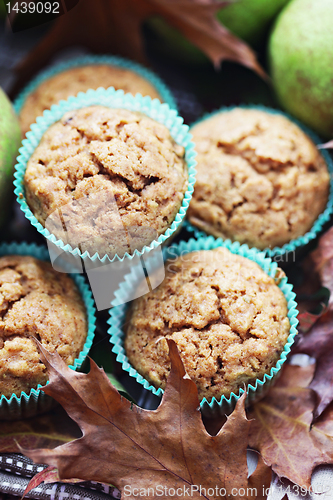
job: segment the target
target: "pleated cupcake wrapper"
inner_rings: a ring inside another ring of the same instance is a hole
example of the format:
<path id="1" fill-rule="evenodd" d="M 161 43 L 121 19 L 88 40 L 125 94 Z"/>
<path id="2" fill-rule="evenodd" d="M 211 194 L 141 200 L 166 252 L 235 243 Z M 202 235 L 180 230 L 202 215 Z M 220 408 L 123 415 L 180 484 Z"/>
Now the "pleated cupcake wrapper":
<path id="1" fill-rule="evenodd" d="M 326 163 L 330 176 L 330 189 L 328 201 L 325 209 L 318 217 L 309 231 L 305 234 L 284 244 L 282 247 L 266 248 L 263 251 L 266 255 L 279 261 L 279 257 L 284 257 L 288 260 L 286 256 L 300 250 L 312 241 L 316 239 L 323 227 L 329 220 L 333 211 L 333 162 L 331 157 L 327 150 L 321 150 L 320 152 Z M 237 106 L 223 107 L 211 113 L 205 115 L 199 120 L 192 124 L 191 128 L 200 123 L 220 113 L 231 111 L 234 109 L 255 109 L 277 115 L 281 115 L 287 118 L 292 122 L 299 126 L 312 140 L 317 145 L 323 142 L 314 132 L 292 116 L 282 111 L 262 105 L 249 104 Z M 207 233 L 196 228 L 194 232 L 195 237 L 200 237 Z M 281 264 L 285 259 L 281 258 Z"/>
<path id="2" fill-rule="evenodd" d="M 43 116 L 37 118 L 37 122 L 31 126 L 31 130 L 27 134 L 27 138 L 22 141 L 23 146 L 19 149 L 20 155 L 17 160 L 14 184 L 17 200 L 26 217 L 37 230 L 46 238 L 62 250 L 76 256 L 89 259 L 93 261 L 97 259 L 105 264 L 116 260 L 120 261 L 138 256 L 159 246 L 168 240 L 182 224 L 192 196 L 195 181 L 196 165 L 194 145 L 191 141 L 192 137 L 189 132 L 189 127 L 183 123 L 183 119 L 178 115 L 176 110 L 172 109 L 166 104 L 161 102 L 157 99 L 152 100 L 149 96 L 143 97 L 139 95 L 126 94 L 121 90 L 116 90 L 112 88 L 106 89 L 101 88 L 97 90 L 90 90 L 85 93 L 80 93 L 76 96 L 52 106 L 50 110 L 44 111 Z M 185 148 L 185 159 L 187 163 L 188 175 L 188 186 L 179 211 L 170 227 L 161 235 L 149 245 L 140 250 L 135 250 L 132 254 L 126 253 L 121 257 L 117 255 L 111 258 L 107 255 L 100 256 L 97 251 L 93 256 L 87 251 L 83 252 L 77 247 L 73 248 L 70 244 L 65 244 L 62 240 L 58 239 L 39 223 L 27 204 L 24 188 L 24 176 L 28 161 L 41 139 L 45 131 L 54 123 L 60 120 L 66 112 L 92 105 L 100 105 L 112 108 L 121 108 L 144 113 L 153 119 L 165 125 L 176 142 Z"/>
<path id="3" fill-rule="evenodd" d="M 292 290 L 292 285 L 288 283 L 287 278 L 278 279 L 277 272 L 278 267 L 276 262 L 272 261 L 265 253 L 238 242 L 224 241 L 208 235 L 197 240 L 192 238 L 187 242 L 182 242 L 163 249 L 165 259 L 178 257 L 194 251 L 203 250 L 210 250 L 220 247 L 225 247 L 233 253 L 250 259 L 258 264 L 267 274 L 275 279 L 278 286 L 285 296 L 288 306 L 288 316 L 290 323 L 290 332 L 286 343 L 277 363 L 261 380 L 257 379 L 254 385 L 248 383 L 246 404 L 250 405 L 263 397 L 276 379 L 289 353 L 297 332 L 298 316 L 297 306 L 295 300 L 295 294 Z M 109 312 L 110 316 L 108 323 L 110 327 L 108 331 L 113 347 L 112 351 L 117 354 L 117 361 L 121 363 L 124 370 L 146 389 L 160 397 L 163 393 L 163 389 L 155 387 L 136 371 L 127 358 L 124 346 L 124 333 L 123 328 L 126 318 L 127 307 L 126 303 L 131 296 L 133 289 L 138 284 L 138 280 L 141 275 L 138 268 L 133 268 L 122 283 L 117 291 L 114 306 Z M 218 400 L 214 397 L 210 402 L 205 398 L 199 403 L 203 413 L 208 415 L 219 414 L 228 414 L 233 410 L 237 401 L 245 391 L 241 388 L 237 394 L 232 392 L 229 398 L 223 396 Z"/>
<path id="4" fill-rule="evenodd" d="M 39 384 L 36 389 L 32 389 L 28 394 L 23 391 L 20 396 L 14 394 L 9 398 L 2 395 L 0 398 L 0 420 L 11 420 L 27 418 L 49 410 L 55 405 L 55 401 L 49 396 L 39 389 L 43 386 Z M 86 358 L 91 347 L 94 337 L 96 317 L 94 303 L 90 289 L 81 275 L 73 274 L 71 277 L 77 286 L 85 305 L 87 316 L 87 320 L 88 328 L 86 341 L 83 348 L 78 357 L 74 360 L 74 364 L 69 367 L 74 370 L 79 370 Z M 49 254 L 47 248 L 33 244 L 12 242 L 14 243 L 4 243 L 0 244 L 0 257 L 7 255 L 18 255 L 31 256 L 44 261 L 49 261 Z"/>
<path id="5" fill-rule="evenodd" d="M 155 88 L 163 101 L 168 104 L 170 108 L 177 109 L 175 100 L 171 92 L 164 82 L 153 72 L 141 65 L 130 60 L 121 57 L 109 55 L 85 55 L 65 62 L 59 63 L 41 72 L 22 90 L 13 103 L 15 111 L 19 114 L 28 96 L 38 88 L 42 83 L 56 75 L 70 69 L 90 65 L 108 65 L 130 70 L 136 73 L 150 82 Z"/>

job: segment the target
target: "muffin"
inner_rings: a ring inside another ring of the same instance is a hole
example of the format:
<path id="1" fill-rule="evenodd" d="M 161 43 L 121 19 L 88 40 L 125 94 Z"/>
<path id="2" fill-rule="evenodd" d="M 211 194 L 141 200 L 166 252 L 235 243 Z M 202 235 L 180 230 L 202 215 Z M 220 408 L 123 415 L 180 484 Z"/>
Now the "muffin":
<path id="1" fill-rule="evenodd" d="M 38 352 L 32 337 L 38 339 L 45 348 L 51 352 L 57 351 L 62 358 L 68 365 L 72 365 L 82 350 L 87 336 L 87 321 L 85 305 L 75 284 L 68 275 L 54 271 L 50 263 L 42 261 L 30 256 L 16 255 L 9 255 L 0 258 L 0 395 L 8 398 L 13 394 L 20 395 L 23 390 L 28 394 L 31 388 L 35 388 L 40 384 L 45 384 L 48 380 L 45 366 L 41 363 Z"/>
<path id="2" fill-rule="evenodd" d="M 173 339 L 176 343 L 188 374 L 196 383 L 200 399 L 205 398 L 209 401 L 214 397 L 217 401 L 222 397 L 228 398 L 232 393 L 236 394 L 246 384 L 252 384 L 259 379 L 263 379 L 277 363 L 286 344 L 290 330 L 287 301 L 284 294 L 274 281 L 256 262 L 231 252 L 225 248 L 220 247 L 210 250 L 204 250 L 183 254 L 172 261 L 166 261 L 166 276 L 161 286 L 132 302 L 125 324 L 125 337 L 124 346 L 129 362 L 143 377 L 156 387 L 164 388 L 170 368 L 166 338 Z"/>
<path id="3" fill-rule="evenodd" d="M 137 72 L 127 68 L 110 64 L 89 64 L 84 66 L 72 67 L 52 76 L 40 84 L 33 92 L 29 93 L 20 111 L 19 116 L 23 136 L 30 129 L 30 125 L 36 121 L 37 116 L 41 116 L 46 109 L 50 109 L 52 105 L 71 96 L 75 96 L 80 92 L 85 92 L 90 89 L 96 89 L 100 87 L 108 88 L 112 86 L 116 89 L 122 89 L 133 94 L 139 93 L 143 96 L 149 95 L 152 98 L 162 99 L 155 86 Z"/>
<path id="4" fill-rule="evenodd" d="M 37 220 L 58 238 L 93 255 L 97 252 L 101 255 L 120 256 L 148 245 L 169 228 L 179 211 L 188 183 L 187 165 L 185 159 L 185 149 L 176 143 L 166 126 L 139 112 L 98 106 L 91 106 L 66 113 L 62 119 L 49 127 L 28 162 L 24 179 L 26 199 Z"/>
<path id="5" fill-rule="evenodd" d="M 313 142 L 297 125 L 283 115 L 268 112 L 253 108 L 236 108 L 232 110 L 219 112 L 193 126 L 191 130 L 197 151 L 197 180 L 188 213 L 190 223 L 216 237 L 229 238 L 261 249 L 279 247 L 303 235 L 311 229 L 314 222 L 325 208 L 328 201 L 330 179 L 326 163 Z"/>

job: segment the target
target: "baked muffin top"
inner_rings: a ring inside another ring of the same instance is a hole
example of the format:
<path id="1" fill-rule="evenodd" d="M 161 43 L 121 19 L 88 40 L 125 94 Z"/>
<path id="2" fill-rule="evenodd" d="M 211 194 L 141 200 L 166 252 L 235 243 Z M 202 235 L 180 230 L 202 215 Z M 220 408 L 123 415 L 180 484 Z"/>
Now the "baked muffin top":
<path id="1" fill-rule="evenodd" d="M 23 391 L 27 393 L 39 384 L 45 384 L 47 380 L 46 367 L 41 363 L 38 352 L 32 337 L 38 339 L 46 349 L 53 353 L 56 349 L 59 354 L 68 365 L 73 364 L 83 347 L 87 337 L 87 323 L 85 307 L 76 285 L 68 275 L 56 272 L 49 263 L 27 256 L 14 255 L 0 258 L 0 394 L 9 397 L 14 393 L 18 395 Z"/>
<path id="2" fill-rule="evenodd" d="M 221 112 L 193 126 L 191 130 L 198 154 L 197 159 L 197 180 L 188 213 L 190 221 L 199 228 L 217 237 L 228 238 L 262 249 L 280 246 L 308 232 L 320 213 L 324 210 L 328 200 L 329 188 L 329 175 L 325 161 L 310 138 L 295 124 L 284 116 L 253 109 L 237 108 L 227 112 Z"/>
<path id="3" fill-rule="evenodd" d="M 30 125 L 36 121 L 37 116 L 42 116 L 44 109 L 49 109 L 54 104 L 71 96 L 75 96 L 80 92 L 85 92 L 90 89 L 114 87 L 116 90 L 121 89 L 134 95 L 138 93 L 144 96 L 148 95 L 152 98 L 161 98 L 155 87 L 147 80 L 136 72 L 129 69 L 119 67 L 106 64 L 93 64 L 84 66 L 70 68 L 49 78 L 42 83 L 27 97 L 21 110 L 19 117 L 23 135 L 30 129 Z"/>
<path id="4" fill-rule="evenodd" d="M 92 256 L 96 251 L 101 255 L 123 255 L 150 244 L 171 225 L 180 207 L 187 188 L 188 175 L 184 148 L 175 142 L 166 126 L 141 113 L 99 106 L 93 106 L 66 113 L 61 120 L 48 128 L 28 162 L 24 180 L 27 201 L 37 220 L 59 238 L 75 247 L 79 246 L 83 252 L 87 250 Z"/>
<path id="5" fill-rule="evenodd" d="M 259 265 L 248 259 L 232 253 L 224 248 L 189 253 L 166 263 L 166 277 L 159 287 L 134 301 L 129 312 L 125 326 L 125 349 L 130 362 L 140 374 L 156 387 L 164 388 L 170 368 L 166 338 L 173 339 L 176 343 L 188 374 L 196 383 L 200 399 L 204 397 L 210 400 L 214 397 L 229 396 L 231 392 L 235 392 L 246 383 L 253 383 L 257 378 L 261 379 L 277 362 L 289 335 L 290 326 L 286 299 L 274 280 L 265 273 Z"/>

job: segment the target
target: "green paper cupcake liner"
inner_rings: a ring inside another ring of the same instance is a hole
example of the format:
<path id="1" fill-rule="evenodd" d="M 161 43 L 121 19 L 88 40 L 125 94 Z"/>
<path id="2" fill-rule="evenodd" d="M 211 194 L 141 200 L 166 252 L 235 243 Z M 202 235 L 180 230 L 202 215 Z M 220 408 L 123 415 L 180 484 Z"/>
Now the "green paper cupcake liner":
<path id="1" fill-rule="evenodd" d="M 20 396 L 14 394 L 9 398 L 2 395 L 0 398 L 0 420 L 14 420 L 26 418 L 48 411 L 56 404 L 52 398 L 39 389 L 43 386 L 39 384 L 36 389 L 31 389 L 28 394 L 23 391 Z M 86 341 L 78 357 L 74 360 L 74 364 L 69 366 L 72 370 L 79 370 L 86 358 L 91 347 L 94 337 L 96 317 L 94 303 L 90 289 L 83 277 L 77 274 L 70 275 L 78 288 L 86 308 L 88 328 Z M 12 243 L 4 243 L 0 244 L 0 257 L 7 255 L 28 255 L 44 261 L 49 261 L 49 254 L 47 248 L 35 244 L 19 243 L 12 242 Z"/>
<path id="2" fill-rule="evenodd" d="M 298 251 L 317 238 L 323 227 L 329 220 L 333 211 L 333 162 L 331 157 L 327 150 L 321 150 L 320 152 L 326 163 L 330 176 L 330 187 L 329 198 L 325 210 L 319 216 L 309 231 L 305 234 L 288 242 L 281 247 L 267 248 L 262 250 L 266 255 L 279 261 L 280 256 L 282 264 L 284 255 Z M 260 105 L 249 104 L 237 106 L 223 107 L 211 113 L 205 115 L 200 119 L 191 125 L 190 132 L 192 127 L 220 113 L 227 112 L 236 109 L 256 109 L 267 112 L 271 114 L 280 115 L 284 116 L 297 125 L 309 136 L 316 145 L 322 144 L 322 140 L 310 129 L 292 116 L 280 110 Z M 194 227 L 194 235 L 198 238 L 207 233 Z M 190 225 L 188 227 L 191 232 Z"/>
<path id="3" fill-rule="evenodd" d="M 113 347 L 112 351 L 117 354 L 117 361 L 121 363 L 124 370 L 146 389 L 158 396 L 163 395 L 163 390 L 152 385 L 129 363 L 124 347 L 124 335 L 123 327 L 128 307 L 126 303 L 137 283 L 139 274 L 134 267 L 119 287 L 113 307 L 109 312 L 110 316 L 108 323 L 110 327 L 108 331 Z M 275 278 L 278 267 L 276 262 L 272 261 L 265 253 L 238 242 L 224 241 L 208 235 L 197 240 L 192 238 L 187 242 L 182 241 L 178 244 L 168 247 L 163 250 L 165 260 L 169 258 L 174 258 L 197 250 L 209 250 L 224 246 L 233 253 L 250 259 L 258 264 L 270 276 Z M 288 304 L 288 316 L 290 323 L 290 332 L 286 343 L 279 359 L 274 367 L 261 380 L 257 379 L 255 383 L 247 385 L 247 393 L 246 404 L 250 405 L 263 397 L 279 375 L 280 370 L 288 355 L 297 333 L 298 316 L 297 304 L 294 299 L 296 295 L 292 290 L 292 285 L 288 283 L 287 278 L 283 277 L 277 284 L 285 296 Z M 238 394 L 232 393 L 228 399 L 223 395 L 219 401 L 214 397 L 210 402 L 205 398 L 199 403 L 203 413 L 208 415 L 217 414 L 229 414 L 234 408 L 238 399 L 244 394 L 244 389 L 240 389 Z"/>
<path id="4" fill-rule="evenodd" d="M 18 203 L 25 216 L 42 235 L 62 250 L 84 259 L 87 258 L 93 261 L 97 260 L 107 263 L 117 260 L 121 261 L 138 256 L 159 246 L 168 240 L 179 228 L 185 217 L 192 195 L 195 181 L 196 165 L 194 145 L 191 141 L 192 137 L 189 132 L 189 127 L 183 123 L 183 119 L 178 115 L 176 110 L 170 108 L 166 103 L 162 103 L 157 99 L 152 100 L 149 96 L 143 97 L 139 95 L 126 94 L 121 90 L 116 90 L 111 87 L 107 89 L 89 90 L 85 93 L 80 93 L 76 96 L 52 106 L 50 110 L 44 111 L 43 116 L 37 118 L 37 122 L 31 126 L 31 130 L 27 134 L 27 138 L 22 141 L 23 146 L 19 149 L 20 155 L 17 160 L 14 184 Z M 111 258 L 107 255 L 100 256 L 97 251 L 93 256 L 87 251 L 82 253 L 79 248 L 71 246 L 58 239 L 39 223 L 27 203 L 24 193 L 24 176 L 28 160 L 41 140 L 42 136 L 49 126 L 60 119 L 66 112 L 92 105 L 100 105 L 112 108 L 121 108 L 144 113 L 153 119 L 165 125 L 176 142 L 185 148 L 185 159 L 187 163 L 188 175 L 188 187 L 186 191 L 179 211 L 170 227 L 148 246 L 143 247 L 140 251 L 136 249 L 132 254 L 126 253 L 121 257 L 117 255 Z"/>
<path id="5" fill-rule="evenodd" d="M 20 93 L 16 98 L 13 103 L 16 113 L 19 114 L 28 96 L 33 92 L 45 81 L 52 77 L 69 69 L 89 65 L 98 65 L 102 64 L 119 67 L 125 69 L 131 70 L 147 80 L 154 86 L 163 101 L 168 104 L 170 108 L 178 110 L 174 97 L 171 92 L 162 80 L 153 72 L 141 65 L 130 60 L 121 57 L 109 55 L 88 55 L 81 56 L 71 60 L 57 64 L 39 73 Z"/>

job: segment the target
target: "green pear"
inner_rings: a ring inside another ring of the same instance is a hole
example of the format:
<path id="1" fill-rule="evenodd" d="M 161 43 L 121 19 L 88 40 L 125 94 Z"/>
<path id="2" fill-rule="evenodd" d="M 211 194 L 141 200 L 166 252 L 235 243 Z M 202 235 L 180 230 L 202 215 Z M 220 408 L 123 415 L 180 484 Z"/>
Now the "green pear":
<path id="1" fill-rule="evenodd" d="M 261 41 L 271 22 L 278 13 L 290 0 L 235 0 L 233 3 L 219 10 L 216 15 L 217 19 L 234 34 L 250 44 L 256 46 Z M 203 62 L 208 62 L 207 57 L 181 34 L 178 30 L 170 25 L 160 17 L 154 17 L 149 20 L 148 25 L 153 34 L 156 38 L 156 44 L 162 52 L 172 56 L 176 59 L 192 63 Z"/>
<path id="2" fill-rule="evenodd" d="M 282 106 L 289 112 L 325 137 L 332 137 L 333 131 L 333 0 L 292 0 L 282 12 L 277 20 L 269 40 L 269 61 L 273 83 L 279 100 Z"/>
<path id="3" fill-rule="evenodd" d="M 252 45 L 256 46 L 260 42 L 268 27 L 274 18 L 290 0 L 237 0 L 228 6 L 218 11 L 217 18 L 223 24 L 232 32 L 245 41 Z"/>
<path id="4" fill-rule="evenodd" d="M 9 211 L 9 206 L 13 189 L 12 183 L 13 181 L 13 171 L 21 140 L 21 131 L 17 115 L 15 113 L 11 103 L 0 87 L 0 172 L 0 225 L 4 221 Z"/>

